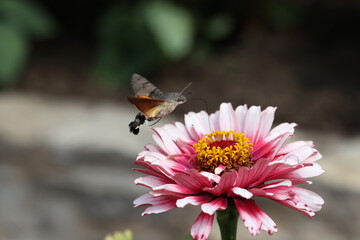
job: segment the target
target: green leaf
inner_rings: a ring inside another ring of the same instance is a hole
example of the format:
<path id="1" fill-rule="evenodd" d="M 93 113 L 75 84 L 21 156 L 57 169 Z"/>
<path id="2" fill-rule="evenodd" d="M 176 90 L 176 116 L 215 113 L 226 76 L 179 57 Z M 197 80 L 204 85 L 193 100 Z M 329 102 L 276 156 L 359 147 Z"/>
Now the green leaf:
<path id="1" fill-rule="evenodd" d="M 191 235 L 187 235 L 189 236 L 186 236 L 184 240 L 193 240 L 193 237 Z"/>
<path id="2" fill-rule="evenodd" d="M 36 4 L 32 1 L 16 0 L 0 0 L 0 13 L 4 22 L 10 25 L 23 33 L 28 34 L 35 37 L 49 37 L 55 33 L 55 23 L 53 19 L 41 6 Z"/>
<path id="3" fill-rule="evenodd" d="M 0 82 L 3 84 L 10 84 L 14 82 L 18 76 L 24 64 L 28 51 L 28 46 L 26 41 L 23 36 L 17 31 L 5 24 L 0 24 Z"/>
<path id="4" fill-rule="evenodd" d="M 158 42 L 159 46 L 167 57 L 174 60 L 181 59 L 189 53 L 193 44 L 194 36 L 193 21 L 189 12 L 184 9 L 169 2 L 157 1 L 151 1 L 145 9 L 145 18 L 149 28 L 154 36 L 155 40 Z"/>

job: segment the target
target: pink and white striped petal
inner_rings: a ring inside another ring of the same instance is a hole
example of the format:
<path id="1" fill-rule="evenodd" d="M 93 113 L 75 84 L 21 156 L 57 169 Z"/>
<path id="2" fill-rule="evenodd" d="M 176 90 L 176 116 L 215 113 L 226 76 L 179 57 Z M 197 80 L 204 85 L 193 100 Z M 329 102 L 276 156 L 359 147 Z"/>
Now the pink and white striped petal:
<path id="1" fill-rule="evenodd" d="M 168 195 L 169 196 L 182 197 L 185 195 L 197 194 L 196 193 L 198 192 L 176 184 L 165 184 L 163 185 L 152 188 L 153 189 L 149 192 L 153 195 L 156 196 Z"/>
<path id="2" fill-rule="evenodd" d="M 278 230 L 274 221 L 253 202 L 255 201 L 249 200 L 242 200 L 234 199 L 235 204 L 240 216 L 243 220 L 245 226 L 253 236 L 259 234 L 261 230 L 265 230 L 266 231 L 271 235 L 275 232 L 279 231 Z"/>
<path id="3" fill-rule="evenodd" d="M 201 192 L 204 186 L 201 182 L 195 180 L 193 176 L 192 176 L 188 174 L 181 173 L 174 175 L 173 179 L 178 185 L 190 189 L 195 192 Z"/>
<path id="4" fill-rule="evenodd" d="M 210 202 L 202 204 L 201 207 L 202 211 L 207 214 L 212 215 L 218 210 L 225 210 L 227 207 L 227 199 L 225 198 L 219 197 Z"/>
<path id="5" fill-rule="evenodd" d="M 232 187 L 231 193 L 228 195 L 233 196 L 233 194 L 241 197 L 246 199 L 250 199 L 253 195 L 251 192 L 243 188 L 238 187 L 234 187 L 233 189 Z"/>
<path id="6" fill-rule="evenodd" d="M 309 163 L 311 164 L 306 164 L 302 165 L 297 168 L 291 169 L 290 171 L 286 171 L 286 172 L 282 174 L 279 174 L 275 177 L 282 179 L 280 178 L 287 179 L 297 179 L 308 178 L 318 176 L 325 172 L 324 171 L 320 165 L 316 163 Z"/>
<path id="7" fill-rule="evenodd" d="M 179 198 L 176 202 L 177 207 L 182 208 L 189 204 L 192 205 L 200 205 L 209 202 L 212 198 L 211 196 L 207 195 L 198 195 L 194 196 L 190 196 L 180 199 Z"/>
<path id="8" fill-rule="evenodd" d="M 146 205 L 153 205 L 150 207 L 146 208 L 142 215 L 151 214 L 156 213 L 154 214 L 160 213 L 176 208 L 176 199 L 169 198 L 161 196 L 160 197 L 156 197 L 152 195 L 149 193 L 142 195 L 134 200 L 134 207 L 136 207 Z"/>
<path id="9" fill-rule="evenodd" d="M 226 172 L 222 175 L 220 180 L 218 184 L 214 187 L 209 188 L 209 187 L 204 188 L 203 190 L 210 193 L 215 196 L 219 196 L 223 194 L 227 194 L 232 187 L 234 186 L 237 179 L 237 172 L 235 171 L 228 171 L 230 172 Z"/>
<path id="10" fill-rule="evenodd" d="M 209 215 L 205 213 L 201 212 L 193 225 L 191 229 L 191 234 L 193 238 L 193 239 L 200 240 L 207 240 L 212 228 L 213 223 L 214 215 Z"/>
<path id="11" fill-rule="evenodd" d="M 315 215 L 315 212 L 319 211 L 324 203 L 324 200 L 317 194 L 309 190 L 293 186 L 289 187 L 280 186 L 278 187 L 263 189 L 267 192 L 267 197 L 282 204 L 298 211 L 306 215 L 310 218 Z"/>
<path id="12" fill-rule="evenodd" d="M 262 176 L 264 172 L 268 167 L 269 163 L 268 159 L 263 158 L 258 160 L 257 161 L 252 168 L 243 167 L 239 168 L 239 169 L 235 186 L 243 188 L 247 187 Z"/>
<path id="13" fill-rule="evenodd" d="M 173 182 L 168 179 L 166 179 L 154 176 L 143 176 L 145 177 L 140 177 L 135 180 L 134 183 L 137 185 L 141 185 L 146 187 L 151 188 L 157 187 L 162 185 L 171 183 Z"/>

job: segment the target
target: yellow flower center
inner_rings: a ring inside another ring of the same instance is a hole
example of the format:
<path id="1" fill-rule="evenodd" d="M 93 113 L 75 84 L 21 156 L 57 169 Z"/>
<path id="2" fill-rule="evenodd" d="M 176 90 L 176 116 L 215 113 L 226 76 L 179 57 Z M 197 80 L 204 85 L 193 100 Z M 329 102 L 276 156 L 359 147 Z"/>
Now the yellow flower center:
<path id="1" fill-rule="evenodd" d="M 253 162 L 251 160 L 251 151 L 253 150 L 251 141 L 242 133 L 235 133 L 235 131 L 217 131 L 206 135 L 195 144 L 193 145 L 197 154 L 196 158 L 191 160 L 193 165 L 196 170 L 201 171 L 205 171 L 214 173 L 215 169 L 221 165 L 225 166 L 227 170 L 234 169 L 238 170 L 242 166 L 250 167 L 253 166 Z"/>

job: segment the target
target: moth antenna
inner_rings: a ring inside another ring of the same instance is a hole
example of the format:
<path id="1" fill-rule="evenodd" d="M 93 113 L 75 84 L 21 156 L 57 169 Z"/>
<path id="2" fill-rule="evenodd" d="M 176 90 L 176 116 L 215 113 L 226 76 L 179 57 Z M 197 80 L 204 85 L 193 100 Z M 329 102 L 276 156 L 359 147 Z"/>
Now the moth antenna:
<path id="1" fill-rule="evenodd" d="M 208 107 L 207 102 L 204 98 L 189 98 L 186 100 L 200 100 L 204 102 L 206 110 L 206 112 L 210 112 L 209 111 Z M 209 116 L 208 114 L 208 119 L 209 129 L 212 130 L 211 128 L 210 119 L 209 121 Z"/>
<path id="2" fill-rule="evenodd" d="M 182 95 L 185 90 L 192 85 L 192 82 L 189 82 L 180 93 Z"/>

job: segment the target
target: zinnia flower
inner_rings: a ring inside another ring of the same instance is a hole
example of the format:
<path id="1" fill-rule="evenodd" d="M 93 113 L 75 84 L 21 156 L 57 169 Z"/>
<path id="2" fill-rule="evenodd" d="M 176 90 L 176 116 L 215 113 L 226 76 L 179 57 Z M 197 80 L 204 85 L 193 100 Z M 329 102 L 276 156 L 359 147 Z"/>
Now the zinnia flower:
<path id="1" fill-rule="evenodd" d="M 313 147 L 312 141 L 297 141 L 285 144 L 289 137 L 293 136 L 295 123 L 283 123 L 271 129 L 276 108 L 270 106 L 263 111 L 258 106 L 239 106 L 234 110 L 230 103 L 222 103 L 219 111 L 209 115 L 203 111 L 197 113 L 191 112 L 185 115 L 185 125 L 179 122 L 154 128 L 153 138 L 157 144 L 149 144 L 145 146 L 145 150 L 139 154 L 135 163 L 143 167 L 134 169 L 148 175 L 136 179 L 134 183 L 151 188 L 150 192 L 139 197 L 134 202 L 135 206 L 149 205 L 142 214 L 160 213 L 176 208 L 182 208 L 188 204 L 201 206 L 202 211 L 191 228 L 191 234 L 194 239 L 207 239 L 212 227 L 215 211 L 224 210 L 231 204 L 235 206 L 246 227 L 252 235 L 258 235 L 262 229 L 271 234 L 277 231 L 276 223 L 255 203 L 255 197 L 268 198 L 302 213 L 311 218 L 315 213 L 320 210 L 324 202 L 319 195 L 309 190 L 296 186 L 300 184 L 312 184 L 306 178 L 317 176 L 323 173 L 321 166 L 315 162 L 323 156 Z"/>

